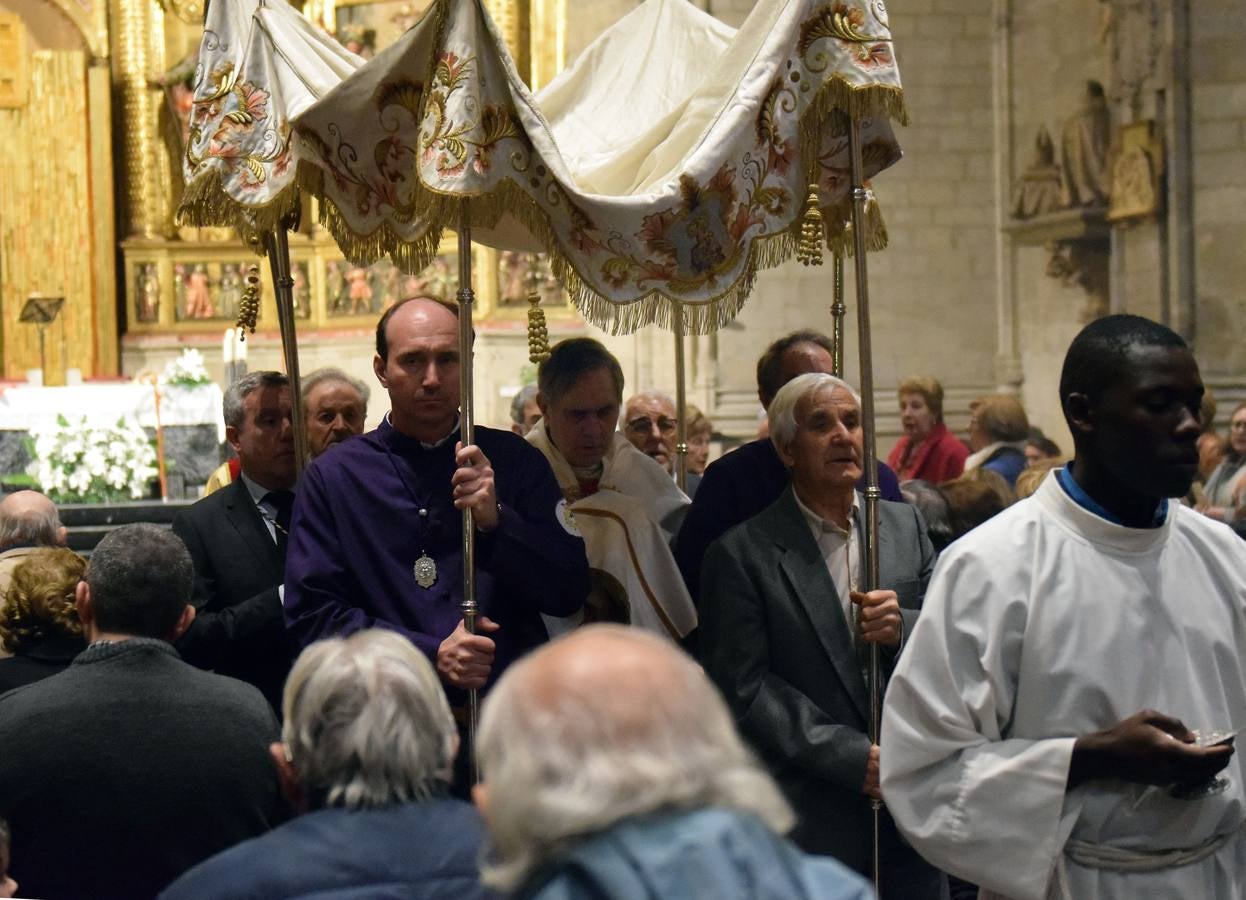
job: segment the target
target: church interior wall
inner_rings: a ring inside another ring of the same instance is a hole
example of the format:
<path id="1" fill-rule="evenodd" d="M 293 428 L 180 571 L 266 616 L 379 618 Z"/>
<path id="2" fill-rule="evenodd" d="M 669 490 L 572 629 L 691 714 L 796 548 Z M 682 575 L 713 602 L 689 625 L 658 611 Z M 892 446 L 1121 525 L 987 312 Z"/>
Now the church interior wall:
<path id="1" fill-rule="evenodd" d="M 1038 130 L 1045 127 L 1059 149 L 1062 123 L 1080 108 L 1089 79 L 1104 84 L 1108 81 L 1108 59 L 1096 27 L 1100 3 L 1083 0 L 1046 0 L 1042 3 L 1009 2 L 1010 22 L 1011 148 L 1000 148 L 1009 155 L 1014 180 L 1021 176 L 1023 167 L 1031 160 Z M 1016 246 L 1012 298 L 1017 324 L 1017 345 L 1022 375 L 1021 396 L 1032 424 L 1042 427 L 1066 452 L 1071 451 L 1071 442 L 1058 400 L 1059 373 L 1066 347 L 1084 323 L 1087 295 L 1080 287 L 1069 286 L 1045 273 L 1050 254 L 1044 247 Z"/>
<path id="2" fill-rule="evenodd" d="M 1064 349 L 1091 311 L 1086 291 L 1046 274 L 1049 256 L 1042 246 L 998 243 L 997 217 L 1007 215 L 1011 187 L 1028 163 L 1038 126 L 1045 125 L 1058 145 L 1062 123 L 1078 110 L 1088 78 L 1112 84 L 1112 50 L 1101 19 L 1108 0 L 894 0 L 889 9 L 912 124 L 898 132 L 906 157 L 874 182 L 888 228 L 890 247 L 869 257 L 880 448 L 885 453 L 899 431 L 893 385 L 906 374 L 930 374 L 944 380 L 948 425 L 963 433 L 970 398 L 999 388 L 1020 390 L 1033 420 L 1069 448 L 1055 391 Z M 1246 58 L 1240 53 L 1246 26 L 1236 0 L 1208 0 L 1190 17 L 1193 197 L 1195 270 L 1191 331 L 1208 377 L 1232 393 L 1246 363 L 1239 335 L 1246 274 L 1246 185 Z M 712 412 L 720 432 L 747 438 L 756 428 L 754 363 L 770 339 L 801 326 L 830 332 L 831 269 L 829 256 L 824 267 L 807 269 L 794 263 L 759 274 L 756 290 L 734 323 L 714 336 L 687 339 L 689 400 Z M 1115 230 L 1113 307 L 1170 319 L 1176 306 L 1168 286 L 1171 242 L 1157 222 Z M 482 423 L 505 426 L 510 395 L 532 375 L 521 320 L 482 323 L 477 348 L 477 414 Z M 550 312 L 551 340 L 584 333 L 599 337 L 621 358 L 629 392 L 652 386 L 673 391 L 675 366 L 671 332 L 652 325 L 632 335 L 613 336 Z M 348 331 L 300 337 L 303 370 L 334 363 L 371 382 L 372 333 Z M 595 0 L 569 7 L 566 34 L 568 60 L 637 4 L 634 0 Z M 185 343 L 181 336 L 155 336 L 126 343 L 126 371 L 159 367 Z M 1001 10 L 1008 12 L 1008 95 L 996 96 L 997 19 Z M 279 345 L 271 322 L 251 348 L 250 367 L 280 367 Z M 857 380 L 855 302 L 849 261 L 847 282 L 846 371 Z M 698 5 L 737 27 L 752 7 L 752 0 L 699 0 Z M 192 338 L 214 360 L 219 338 Z M 386 406 L 379 390 L 368 421 L 378 421 Z M 997 188 L 994 171 L 1002 164 L 1009 177 Z M 1007 122 L 1006 140 L 996 142 L 1000 121 Z"/>
<path id="3" fill-rule="evenodd" d="M 1190 21 L 1192 134 L 1196 279 L 1195 339 L 1201 366 L 1218 387 L 1241 390 L 1242 373 L 1246 370 L 1246 343 L 1242 339 L 1246 310 L 1246 195 L 1246 73 L 1246 17 L 1238 0 L 1210 0 L 1200 3 Z M 1222 404 L 1219 415 L 1224 422 L 1231 410 Z"/>

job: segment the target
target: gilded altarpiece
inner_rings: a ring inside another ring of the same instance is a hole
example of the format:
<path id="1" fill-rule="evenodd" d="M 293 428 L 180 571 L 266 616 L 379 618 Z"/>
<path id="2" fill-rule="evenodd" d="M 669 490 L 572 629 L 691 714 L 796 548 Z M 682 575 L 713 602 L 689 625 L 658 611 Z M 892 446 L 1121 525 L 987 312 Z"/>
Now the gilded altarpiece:
<path id="1" fill-rule="evenodd" d="M 125 331 L 132 336 L 217 334 L 232 323 L 248 266 L 258 265 L 262 284 L 260 329 L 276 329 L 276 310 L 268 264 L 225 229 L 174 228 L 170 217 L 181 191 L 179 172 L 185 112 L 180 86 L 193 71 L 194 29 L 186 24 L 185 6 L 170 0 L 168 16 L 151 0 L 117 0 L 125 38 L 117 75 L 125 97 L 125 219 L 129 236 L 122 242 Z M 289 237 L 299 329 L 322 330 L 371 328 L 380 312 L 401 297 L 422 292 L 452 300 L 457 286 L 457 251 L 451 234 L 437 260 L 420 274 L 403 273 L 385 261 L 364 269 L 346 262 L 329 233 L 315 224 L 316 210 L 310 202 L 304 208 L 301 228 Z M 527 290 L 539 289 L 551 319 L 576 315 L 540 257 L 503 253 L 477 246 L 473 258 L 478 311 L 483 321 L 525 319 Z M 540 88 L 560 70 L 564 61 L 566 0 L 486 0 L 486 5 L 532 86 Z M 394 40 L 426 11 L 430 0 L 308 0 L 302 12 L 367 59 Z M 163 48 L 143 39 L 143 23 L 163 29 Z M 141 72 L 144 91 L 135 92 Z"/>
<path id="2" fill-rule="evenodd" d="M 29 296 L 39 294 L 66 298 L 61 316 L 47 329 L 44 383 L 64 384 L 66 368 L 78 368 L 88 377 L 101 369 L 95 336 L 97 295 L 94 273 L 97 260 L 93 230 L 94 210 L 90 182 L 90 141 L 87 105 L 87 60 L 84 52 L 36 50 L 27 59 L 28 102 L 0 110 L 0 318 L 3 322 L 4 378 L 23 379 L 27 370 L 40 367 L 39 334 L 35 326 L 18 322 L 18 314 Z"/>
<path id="3" fill-rule="evenodd" d="M 45 334 L 44 383 L 63 384 L 67 369 L 78 369 L 84 377 L 113 375 L 118 370 L 116 260 L 109 22 L 106 0 L 0 0 L 0 378 L 20 379 L 41 365 L 38 327 L 17 321 L 22 307 L 32 295 L 64 297 L 63 312 Z"/>

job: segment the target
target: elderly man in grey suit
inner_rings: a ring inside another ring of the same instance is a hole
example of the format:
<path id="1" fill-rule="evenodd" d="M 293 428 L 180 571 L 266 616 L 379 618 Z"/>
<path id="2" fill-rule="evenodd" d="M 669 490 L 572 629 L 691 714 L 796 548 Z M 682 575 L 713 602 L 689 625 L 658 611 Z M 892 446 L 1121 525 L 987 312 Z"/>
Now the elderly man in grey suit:
<path id="1" fill-rule="evenodd" d="M 781 389 L 770 407 L 771 439 L 791 475 L 791 485 L 770 508 L 728 532 L 708 549 L 702 568 L 700 654 L 705 669 L 723 693 L 743 732 L 771 769 L 800 818 L 792 839 L 808 852 L 832 855 L 866 875 L 871 861 L 871 797 L 879 797 L 878 748 L 867 737 L 868 704 L 863 647 L 880 643 L 885 667 L 889 671 L 913 627 L 934 562 L 934 553 L 919 514 L 906 504 L 880 501 L 880 590 L 863 593 L 856 589 L 865 566 L 862 499 L 853 486 L 862 474 L 863 448 L 859 397 L 847 382 L 818 372 L 797 377 Z M 883 898 L 920 900 L 943 897 L 944 879 L 900 839 L 890 818 L 884 813 L 881 834 Z"/>

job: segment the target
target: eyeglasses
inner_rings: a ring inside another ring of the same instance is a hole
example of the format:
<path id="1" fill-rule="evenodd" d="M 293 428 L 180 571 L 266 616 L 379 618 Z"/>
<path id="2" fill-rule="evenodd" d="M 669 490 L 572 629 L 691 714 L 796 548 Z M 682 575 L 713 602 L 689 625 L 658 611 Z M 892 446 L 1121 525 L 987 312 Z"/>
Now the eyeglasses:
<path id="1" fill-rule="evenodd" d="M 625 426 L 628 431 L 639 433 L 650 433 L 655 426 L 655 422 L 647 417 L 638 417 L 627 422 Z M 667 435 L 673 433 L 677 426 L 677 420 L 666 417 L 659 417 L 656 422 L 656 426 L 661 434 Z"/>

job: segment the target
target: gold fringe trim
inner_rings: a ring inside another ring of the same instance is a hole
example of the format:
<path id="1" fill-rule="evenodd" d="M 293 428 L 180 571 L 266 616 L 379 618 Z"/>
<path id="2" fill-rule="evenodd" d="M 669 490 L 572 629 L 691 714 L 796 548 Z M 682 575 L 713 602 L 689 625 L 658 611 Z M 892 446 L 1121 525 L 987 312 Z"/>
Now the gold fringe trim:
<path id="1" fill-rule="evenodd" d="M 226 193 L 219 170 L 212 169 L 199 176 L 186 187 L 174 218 L 175 223 L 180 226 L 213 227 L 233 227 L 245 242 L 257 246 L 257 252 L 263 255 L 263 242 L 259 238 L 281 226 L 299 213 L 301 185 L 298 176 L 266 204 L 253 206 L 239 202 Z"/>
<path id="2" fill-rule="evenodd" d="M 806 183 L 820 183 L 820 165 L 818 161 L 822 130 L 829 118 L 836 116 L 846 116 L 855 120 L 886 117 L 907 127 L 909 121 L 902 88 L 882 85 L 854 86 L 836 74 L 820 87 L 809 106 L 801 117 L 799 128 L 799 154 L 805 169 Z"/>
<path id="3" fill-rule="evenodd" d="M 696 302 L 669 297 L 656 288 L 632 301 L 620 303 L 598 293 L 563 252 L 543 212 L 527 194 L 510 181 L 502 181 L 493 193 L 471 197 L 471 227 L 494 228 L 503 214 L 513 215 L 536 239 L 548 255 L 554 275 L 569 294 L 572 303 L 587 321 L 612 334 L 626 334 L 652 323 L 671 331 L 675 304 L 683 306 L 685 334 L 710 334 L 733 320 L 751 294 L 758 271 L 780 266 L 794 256 L 800 239 L 801 218 L 797 216 L 787 230 L 753 239 L 739 275 L 722 293 Z M 435 259 L 441 240 L 442 226 L 438 223 L 413 243 L 402 239 L 385 224 L 367 236 L 354 233 L 333 200 L 323 194 L 322 172 L 309 164 L 305 164 L 310 171 L 305 179 L 301 168 L 300 179 L 306 189 L 320 199 L 320 221 L 333 235 L 344 255 L 354 264 L 367 266 L 387 256 L 402 270 L 417 274 Z M 440 194 L 425 187 L 417 193 L 415 220 L 457 224 L 463 199 L 456 195 Z M 867 215 L 867 251 L 879 251 L 887 245 L 887 234 L 876 203 L 871 203 Z M 827 235 L 827 248 L 848 257 L 855 251 L 850 231 Z M 851 210 L 850 199 L 834 206 L 831 221 L 845 221 Z"/>

